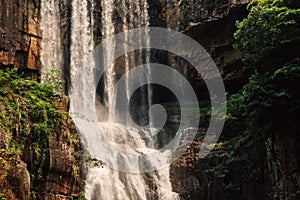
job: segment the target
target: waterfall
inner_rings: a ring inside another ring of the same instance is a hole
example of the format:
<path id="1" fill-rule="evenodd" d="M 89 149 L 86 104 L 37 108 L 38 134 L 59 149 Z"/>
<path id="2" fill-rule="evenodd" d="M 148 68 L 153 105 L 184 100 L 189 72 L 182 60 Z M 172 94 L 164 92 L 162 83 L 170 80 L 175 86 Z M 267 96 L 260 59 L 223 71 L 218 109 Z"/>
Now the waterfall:
<path id="1" fill-rule="evenodd" d="M 93 7 L 93 3 L 86 0 L 72 0 L 72 15 L 71 20 L 72 18 L 71 29 L 71 46 L 70 53 L 71 59 L 70 57 L 71 75 L 71 83 L 73 82 L 80 66 L 82 66 L 83 59 L 85 55 L 92 51 L 94 47 L 93 38 L 93 18 L 92 13 Z"/>
<path id="2" fill-rule="evenodd" d="M 43 39 L 41 44 L 42 48 L 41 55 L 41 59 L 43 67 L 42 70 L 42 81 L 44 81 L 45 75 L 50 69 L 54 68 L 61 69 L 63 64 L 62 49 L 60 26 L 60 18 L 59 5 L 56 0 L 41 0 L 41 27 Z"/>
<path id="3" fill-rule="evenodd" d="M 115 89 L 114 91 L 115 83 L 115 75 L 114 66 L 109 66 L 105 78 L 105 84 L 106 90 L 105 90 L 107 98 L 106 97 L 106 102 L 108 110 L 108 117 L 109 121 L 114 121 L 115 119 Z M 113 19 L 114 7 L 114 1 L 112 0 L 103 0 L 105 1 L 101 1 L 102 11 L 102 37 L 106 37 L 114 35 L 115 30 L 114 26 L 115 27 Z M 104 51 L 105 55 L 103 57 L 108 59 L 106 60 L 111 60 L 114 53 L 113 43 L 112 43 L 105 47 L 107 47 Z"/>
<path id="4" fill-rule="evenodd" d="M 173 200 L 179 199 L 178 195 L 172 191 L 168 163 L 165 163 L 165 168 L 157 171 L 150 158 L 144 156 L 148 153 L 153 153 L 153 156 L 159 155 L 160 151 L 153 148 L 155 141 L 149 137 L 147 142 L 140 134 L 150 135 L 149 131 L 131 127 L 126 123 L 121 123 L 116 116 L 117 112 L 116 105 L 117 92 L 115 86 L 117 79 L 115 70 L 113 66 L 109 66 L 105 72 L 104 83 L 104 92 L 103 96 L 105 109 L 98 110 L 98 115 L 108 115 L 107 120 L 97 122 L 89 121 L 90 113 L 90 107 L 92 110 L 96 103 L 101 104 L 94 98 L 93 89 L 89 88 L 94 84 L 93 70 L 89 71 L 78 71 L 83 63 L 84 56 L 92 50 L 93 46 L 93 23 L 101 19 L 93 19 L 92 13 L 93 3 L 89 4 L 87 0 L 73 0 L 72 5 L 71 70 L 73 84 L 70 96 L 71 102 L 70 113 L 80 112 L 86 115 L 80 118 L 74 118 L 75 123 L 79 129 L 86 151 L 94 158 L 105 158 L 106 165 L 102 168 L 92 166 L 88 166 L 85 184 L 85 197 L 89 200 L 146 200 L 150 199 Z M 148 5 L 146 0 L 142 1 L 120 0 L 124 9 L 122 17 L 122 28 L 124 31 L 135 28 L 149 26 Z M 102 14 L 102 35 L 103 39 L 113 35 L 116 31 L 116 23 L 115 19 L 116 5 L 116 1 L 112 0 L 101 0 Z M 135 64 L 148 63 L 150 62 L 150 53 L 140 50 L 140 54 L 132 53 L 125 56 L 124 71 L 130 70 L 130 66 Z M 110 59 L 114 57 L 114 42 L 104 48 L 103 59 Z M 141 94 L 146 93 L 143 102 L 147 106 L 151 106 L 151 87 L 147 85 L 147 89 Z M 130 81 L 126 79 L 125 94 L 129 103 L 130 98 Z M 144 36 L 140 34 L 139 41 L 126 41 L 123 49 L 127 49 L 126 43 L 135 42 L 141 42 L 142 38 L 146 38 L 148 44 L 150 39 L 148 35 Z M 147 74 L 141 78 L 151 81 L 151 72 L 150 65 L 147 65 Z M 127 169 L 134 168 L 136 173 L 118 169 Z M 129 157 L 127 152 L 137 155 L 136 157 Z M 150 172 L 144 173 L 144 168 L 151 169 Z M 89 62 L 89 65 L 96 65 L 96 62 Z M 75 79 L 80 82 L 74 85 Z M 161 160 L 157 156 L 155 160 Z"/>
<path id="5" fill-rule="evenodd" d="M 121 5 L 125 8 L 123 13 L 122 26 L 123 31 L 125 31 L 125 35 L 127 42 L 124 43 L 124 48 L 126 52 L 128 48 L 128 44 L 130 44 L 137 41 L 131 41 L 131 37 L 128 37 L 127 31 L 136 28 L 145 27 L 149 27 L 148 5 L 146 1 L 145 2 L 141 1 L 136 1 L 134 2 L 126 0 L 122 0 Z M 130 69 L 130 66 L 137 66 L 143 63 L 150 63 L 150 51 L 140 48 L 138 52 L 125 55 L 125 70 L 127 73 Z M 152 97 L 152 93 L 151 86 L 152 85 L 148 84 L 147 89 L 143 87 L 141 90 L 141 104 L 150 106 L 152 103 L 151 101 Z M 145 36 L 140 32 L 138 39 L 138 44 L 142 44 L 142 40 L 146 38 L 146 46 L 149 46 L 150 38 L 147 32 Z M 146 76 L 139 76 L 141 83 L 143 79 L 149 80 L 146 82 L 150 82 L 151 76 L 151 70 L 149 64 Z M 126 87 L 127 103 L 129 103 L 130 99 L 129 93 L 130 89 L 130 82 L 128 78 L 125 81 Z"/>

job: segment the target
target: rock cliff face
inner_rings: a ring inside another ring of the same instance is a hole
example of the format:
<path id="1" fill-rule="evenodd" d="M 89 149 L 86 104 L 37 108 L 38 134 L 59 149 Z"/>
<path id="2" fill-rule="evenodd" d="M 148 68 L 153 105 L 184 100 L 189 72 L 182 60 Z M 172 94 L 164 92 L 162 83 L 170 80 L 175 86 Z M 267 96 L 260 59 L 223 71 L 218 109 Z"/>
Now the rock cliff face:
<path id="1" fill-rule="evenodd" d="M 41 33 L 39 25 L 40 19 L 40 0 L 18 0 L 14 1 L 8 0 L 1 0 L 0 3 L 1 12 L 0 13 L 0 67 L 16 67 L 26 72 L 37 72 L 41 67 L 40 55 L 41 39 Z"/>
<path id="2" fill-rule="evenodd" d="M 75 126 L 70 117 L 66 116 L 63 120 L 61 128 L 61 134 L 57 133 L 53 133 L 47 140 L 48 146 L 44 163 L 42 167 L 43 171 L 40 180 L 36 176 L 41 172 L 37 172 L 34 166 L 37 160 L 36 153 L 37 149 L 31 139 L 25 142 L 24 150 L 20 155 L 7 147 L 8 143 L 10 143 L 11 133 L 10 133 L 4 129 L 11 129 L 4 126 L 0 122 L 0 164 L 1 162 L 0 171 L 0 198 L 8 199 L 12 200 L 17 199 L 27 200 L 32 199 L 45 199 L 62 200 L 78 198 L 81 194 L 80 177 L 80 165 L 79 161 L 80 153 L 80 143 Z M 60 104 L 61 111 L 66 112 L 67 110 L 67 103 L 66 99 L 56 98 L 56 102 Z M 8 109 L 0 101 L 0 112 L 3 112 Z M 28 122 L 28 127 L 32 129 L 32 123 Z M 15 136 L 14 141 L 19 139 Z"/>
<path id="3" fill-rule="evenodd" d="M 233 35 L 235 31 L 235 26 L 236 20 L 240 20 L 247 16 L 248 11 L 247 11 L 246 7 L 250 0 L 237 1 L 233 0 L 229 1 L 225 0 L 220 1 L 208 0 L 174 0 L 172 1 L 158 0 L 149 1 L 149 9 L 151 25 L 154 26 L 165 27 L 182 32 L 195 40 L 206 49 L 213 59 L 218 67 L 223 78 L 227 92 L 232 93 L 237 92 L 247 81 L 247 75 L 244 74 L 242 70 L 242 63 L 241 61 L 243 54 L 233 48 Z M 201 77 L 197 72 L 194 67 L 184 61 L 177 56 L 172 54 L 158 59 L 163 62 L 183 73 L 190 82 L 195 90 L 199 98 L 207 98 L 208 91 L 207 91 L 206 86 Z"/>
<path id="4" fill-rule="evenodd" d="M 288 200 L 300 199 L 299 182 L 299 163 L 297 159 L 300 154 L 300 150 L 295 141 L 299 141 L 299 135 L 290 132 L 288 138 L 279 133 L 274 133 L 268 137 L 257 140 L 251 144 L 247 143 L 241 143 L 234 139 L 229 143 L 216 147 L 207 157 L 200 159 L 198 153 L 202 143 L 194 143 L 188 151 L 177 162 L 172 165 L 171 175 L 173 184 L 173 189 L 180 194 L 182 199 L 206 199 L 213 200 L 224 199 L 255 200 L 255 199 L 268 200 L 281 199 Z"/>
<path id="5" fill-rule="evenodd" d="M 234 43 L 233 35 L 235 31 L 235 24 L 237 20 L 241 20 L 247 15 L 246 4 L 231 4 L 227 5 L 223 2 L 225 4 L 218 5 L 221 7 L 208 13 L 203 13 L 203 19 L 196 18 L 192 21 L 188 22 L 184 32 L 185 33 L 193 38 L 201 44 L 207 51 L 212 57 L 216 64 L 219 69 L 224 81 L 227 92 L 232 93 L 237 92 L 245 84 L 247 80 L 247 76 L 243 73 L 242 68 L 242 64 L 241 60 L 243 56 L 243 54 L 233 48 L 233 41 Z M 199 75 L 193 75 L 196 80 L 200 80 Z M 217 6 L 218 4 L 214 5 Z"/>
<path id="6" fill-rule="evenodd" d="M 185 154 L 176 162 L 171 167 L 171 177 L 174 191 L 179 193 L 182 199 L 207 199 L 211 200 L 228 199 L 263 199 L 299 199 L 300 192 L 299 163 L 296 158 L 300 156 L 300 149 L 295 142 L 299 140 L 299 136 L 295 133 L 290 133 L 286 130 L 288 137 L 285 137 L 281 132 L 271 133 L 266 137 L 257 139 L 251 143 L 239 142 L 240 137 L 231 135 L 224 143 L 220 143 L 207 157 L 200 159 L 198 153 L 202 144 L 201 142 L 195 142 Z M 218 67 L 224 79 L 226 90 L 230 93 L 237 92 L 247 81 L 247 75 L 243 74 L 241 59 L 244 55 L 233 49 L 233 34 L 235 31 L 235 21 L 243 19 L 247 14 L 246 6 L 249 1 L 218 1 L 198 0 L 186 1 L 182 0 L 173 5 L 174 9 L 167 13 L 167 18 L 174 26 L 179 25 L 179 29 L 199 42 L 211 55 Z M 201 78 L 189 68 L 190 78 L 199 89 L 204 87 L 201 82 Z"/>
<path id="7" fill-rule="evenodd" d="M 243 54 L 233 48 L 233 34 L 236 30 L 235 25 L 236 21 L 242 19 L 247 16 L 248 11 L 245 9 L 250 0 L 243 0 L 239 1 L 235 0 L 224 0 L 220 1 L 208 0 L 197 0 L 187 1 L 179 1 L 176 6 L 180 9 L 179 27 L 183 30 L 183 32 L 199 42 L 207 51 L 212 57 L 219 69 L 224 81 L 227 92 L 232 93 L 236 92 L 247 82 L 247 76 L 242 71 L 242 65 L 241 61 Z M 201 90 L 202 88 L 201 81 L 199 82 L 200 77 L 191 71 L 197 86 L 200 84 Z M 169 16 L 170 20 L 173 17 Z"/>

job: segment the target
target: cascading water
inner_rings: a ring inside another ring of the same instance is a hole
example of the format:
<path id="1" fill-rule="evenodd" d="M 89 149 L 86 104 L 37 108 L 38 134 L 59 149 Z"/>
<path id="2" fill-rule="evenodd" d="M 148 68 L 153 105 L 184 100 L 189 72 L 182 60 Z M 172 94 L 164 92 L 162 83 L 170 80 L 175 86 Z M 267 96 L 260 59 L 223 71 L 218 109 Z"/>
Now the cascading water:
<path id="1" fill-rule="evenodd" d="M 50 69 L 54 68 L 61 69 L 63 61 L 62 52 L 61 36 L 60 27 L 60 17 L 59 6 L 55 0 L 41 0 L 41 27 L 43 38 L 42 43 L 42 47 L 41 60 L 43 65 L 42 72 L 42 81 L 44 81 L 45 75 Z"/>
<path id="2" fill-rule="evenodd" d="M 92 51 L 94 47 L 93 36 L 93 18 L 91 10 L 93 10 L 93 3 L 88 0 L 72 0 L 72 12 L 71 35 L 71 46 L 70 53 L 71 59 L 70 57 L 71 75 L 71 83 L 73 82 L 79 67 L 82 66 L 83 59 L 85 55 Z"/>
<path id="3" fill-rule="evenodd" d="M 114 66 L 109 66 L 105 78 L 105 87 L 106 87 L 105 91 L 107 98 L 106 97 L 106 102 L 108 110 L 109 115 L 108 118 L 109 121 L 114 121 L 115 117 L 115 89 L 114 91 L 115 83 L 115 75 Z M 115 27 L 113 19 L 114 7 L 114 1 L 112 0 L 104 0 L 106 1 L 101 1 L 102 11 L 102 31 L 103 37 L 107 37 L 113 35 L 115 31 Z M 104 49 L 104 56 L 107 60 L 111 60 L 114 53 L 114 48 L 113 41 L 112 43 L 108 45 L 106 49 Z"/>
<path id="4" fill-rule="evenodd" d="M 116 115 L 118 111 L 115 106 L 116 102 L 116 93 L 115 85 L 117 80 L 116 73 L 113 66 L 109 66 L 105 72 L 104 87 L 104 102 L 107 109 L 101 112 L 98 108 L 98 115 L 108 115 L 108 120 L 95 123 L 100 132 L 91 132 L 92 130 L 85 124 L 90 123 L 85 119 L 91 117 L 87 108 L 92 108 L 95 104 L 96 99 L 91 98 L 93 90 L 88 88 L 95 83 L 93 77 L 87 77 L 91 72 L 80 72 L 80 76 L 75 79 L 81 79 L 79 84 L 73 85 L 79 93 L 71 92 L 70 96 L 71 100 L 71 112 L 78 111 L 87 114 L 74 122 L 81 127 L 86 127 L 79 130 L 85 143 L 85 148 L 90 155 L 95 158 L 107 157 L 109 162 L 102 168 L 89 166 L 85 182 L 85 197 L 90 200 L 142 200 L 155 199 L 170 200 L 179 199 L 177 194 L 173 192 L 169 176 L 169 168 L 167 167 L 159 171 L 142 173 L 144 168 L 152 169 L 156 169 L 149 160 L 145 159 L 145 153 L 153 152 L 154 156 L 159 150 L 154 149 L 155 141 L 149 137 L 147 142 L 140 136 L 141 131 L 146 135 L 150 135 L 149 131 L 139 129 L 131 127 L 126 123 L 120 124 Z M 83 56 L 88 53 L 92 46 L 93 37 L 91 20 L 88 9 L 87 0 L 73 0 L 71 56 L 71 68 L 72 80 L 74 80 L 75 75 L 83 63 Z M 123 16 L 123 30 L 132 29 L 141 26 L 149 26 L 148 11 L 147 1 L 133 1 L 121 0 L 126 10 Z M 114 19 L 115 7 L 115 0 L 101 0 L 102 14 L 102 37 L 106 38 L 115 34 L 115 23 Z M 136 59 L 142 60 L 143 51 L 140 51 L 140 55 L 125 55 L 125 60 L 123 68 L 128 71 L 131 64 L 134 64 Z M 112 42 L 104 48 L 103 58 L 110 60 L 114 54 L 114 43 Z M 144 104 L 149 107 L 151 104 L 151 87 L 148 85 Z M 125 93 L 128 103 L 130 98 L 130 83 L 127 78 Z M 148 65 L 145 77 L 149 83 L 151 76 L 150 65 Z M 74 104 L 79 98 L 84 100 L 81 104 L 89 104 L 74 108 Z M 136 173 L 120 171 L 118 169 L 127 169 L 131 167 L 137 169 Z M 149 36 L 139 35 L 139 41 L 133 42 L 140 42 L 145 37 L 147 45 L 150 39 Z M 145 57 L 144 62 L 150 63 L 149 53 L 144 53 Z M 135 153 L 136 157 L 131 157 L 125 152 Z M 132 42 L 126 37 L 124 38 L 129 40 L 125 42 L 124 49 L 127 48 L 126 44 Z M 82 91 L 88 91 L 87 94 L 79 94 Z M 92 63 L 89 63 L 90 66 L 96 63 Z M 123 151 L 116 151 L 116 145 L 118 150 Z M 109 157 L 115 158 L 110 160 Z M 157 156 L 156 160 L 160 160 Z"/>

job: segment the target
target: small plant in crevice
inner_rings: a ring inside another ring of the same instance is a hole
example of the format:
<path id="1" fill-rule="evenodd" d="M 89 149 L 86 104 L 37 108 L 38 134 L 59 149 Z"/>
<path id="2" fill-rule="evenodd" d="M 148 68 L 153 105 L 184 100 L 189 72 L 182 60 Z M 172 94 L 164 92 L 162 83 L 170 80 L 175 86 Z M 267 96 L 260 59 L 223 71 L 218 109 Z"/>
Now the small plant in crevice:
<path id="1" fill-rule="evenodd" d="M 43 84 L 51 88 L 53 91 L 55 95 L 63 96 L 64 94 L 63 88 L 64 82 L 62 78 L 62 74 L 61 70 L 60 70 L 56 68 L 52 68 L 46 73 L 44 78 L 43 79 Z"/>
<path id="2" fill-rule="evenodd" d="M 105 164 L 104 162 L 96 158 L 89 157 L 87 158 L 83 161 L 82 160 L 81 164 L 88 163 L 92 164 L 94 168 L 95 167 L 103 168 Z"/>
<path id="3" fill-rule="evenodd" d="M 0 193 L 0 200 L 7 200 L 6 195 L 4 193 Z"/>

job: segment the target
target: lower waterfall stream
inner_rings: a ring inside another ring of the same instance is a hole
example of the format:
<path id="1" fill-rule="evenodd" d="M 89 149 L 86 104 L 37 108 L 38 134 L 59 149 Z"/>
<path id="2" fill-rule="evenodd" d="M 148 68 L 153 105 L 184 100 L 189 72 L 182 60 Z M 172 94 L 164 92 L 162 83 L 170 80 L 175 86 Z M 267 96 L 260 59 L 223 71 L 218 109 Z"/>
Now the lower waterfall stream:
<path id="1" fill-rule="evenodd" d="M 145 173 L 131 173 L 118 171 L 105 166 L 104 168 L 93 167 L 88 169 L 88 173 L 86 181 L 85 196 L 88 199 L 100 200 L 101 199 L 109 199 L 124 200 L 133 199 L 140 200 L 153 199 L 172 200 L 179 199 L 176 193 L 173 193 L 171 183 L 169 177 L 169 167 L 155 172 Z M 155 151 L 151 148 L 147 148 L 143 139 L 139 138 L 134 138 L 130 135 L 138 134 L 138 130 L 132 129 L 119 124 L 111 123 L 100 123 L 99 125 L 104 134 L 112 143 L 117 144 L 124 150 L 138 154 L 141 154 L 141 159 L 144 152 L 151 151 Z M 135 165 L 131 159 L 121 153 L 117 154 L 118 159 L 113 164 L 117 169 L 121 164 L 122 166 L 129 165 Z M 95 139 L 95 144 L 104 147 L 110 147 L 106 144 L 101 144 L 101 137 Z M 151 163 L 140 159 L 138 164 L 142 169 L 145 164 L 149 164 Z"/>

